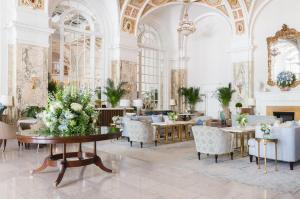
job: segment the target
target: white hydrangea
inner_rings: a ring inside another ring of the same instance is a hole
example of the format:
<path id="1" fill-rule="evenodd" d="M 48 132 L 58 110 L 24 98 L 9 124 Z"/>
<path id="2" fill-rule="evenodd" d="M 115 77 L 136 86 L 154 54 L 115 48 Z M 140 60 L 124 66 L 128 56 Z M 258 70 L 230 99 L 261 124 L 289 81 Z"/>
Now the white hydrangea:
<path id="1" fill-rule="evenodd" d="M 58 101 L 55 101 L 51 103 L 49 107 L 49 108 L 51 112 L 56 112 L 57 109 L 62 109 L 63 107 L 62 103 Z"/>
<path id="2" fill-rule="evenodd" d="M 84 107 L 80 104 L 76 103 L 72 103 L 71 105 L 71 109 L 77 112 L 81 111 L 83 108 Z"/>
<path id="3" fill-rule="evenodd" d="M 75 116 L 73 113 L 72 114 L 70 110 L 66 110 L 68 111 L 65 111 L 64 115 L 66 119 L 70 120 L 76 117 Z"/>

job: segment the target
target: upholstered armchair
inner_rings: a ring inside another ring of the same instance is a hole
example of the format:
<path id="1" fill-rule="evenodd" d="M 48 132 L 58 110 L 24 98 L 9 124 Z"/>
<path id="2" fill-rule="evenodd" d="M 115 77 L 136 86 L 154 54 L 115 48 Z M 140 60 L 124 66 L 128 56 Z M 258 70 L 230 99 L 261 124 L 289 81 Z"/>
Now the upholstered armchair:
<path id="1" fill-rule="evenodd" d="M 155 146 L 157 146 L 157 142 L 153 133 L 153 129 L 151 125 L 151 123 L 141 121 L 129 120 L 126 125 L 129 138 L 131 147 L 133 142 L 140 142 L 142 148 L 144 143 L 150 143 L 154 141 L 155 141 Z"/>
<path id="2" fill-rule="evenodd" d="M 233 158 L 233 147 L 234 135 L 228 132 L 224 132 L 218 128 L 214 127 L 204 126 L 194 126 L 193 125 L 192 130 L 193 133 L 199 160 L 200 160 L 201 153 L 207 154 L 211 154 L 215 155 L 215 161 L 217 164 L 218 156 L 218 155 L 225 154 L 229 154 L 230 152 L 231 158 L 232 160 Z"/>
<path id="3" fill-rule="evenodd" d="M 6 144 L 8 139 L 16 139 L 17 126 L 16 128 L 16 126 L 7 124 L 3 122 L 0 122 L 0 146 L 1 148 L 3 142 L 3 152 L 4 152 L 6 148 Z"/>
<path id="4" fill-rule="evenodd" d="M 0 103 L 0 119 L 2 122 L 2 118 L 3 114 L 7 107 Z"/>

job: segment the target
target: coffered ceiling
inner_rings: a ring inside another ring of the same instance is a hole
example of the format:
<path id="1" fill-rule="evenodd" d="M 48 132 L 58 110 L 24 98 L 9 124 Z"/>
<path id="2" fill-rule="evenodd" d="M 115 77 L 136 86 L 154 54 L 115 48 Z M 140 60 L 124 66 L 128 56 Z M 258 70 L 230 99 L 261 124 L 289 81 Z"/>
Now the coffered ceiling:
<path id="1" fill-rule="evenodd" d="M 175 3 L 182 2 L 182 0 L 119 0 L 120 9 L 121 15 L 121 30 L 133 34 L 135 33 L 136 28 L 139 18 L 144 16 L 154 10 L 162 6 L 169 4 Z M 250 10 L 254 0 L 192 0 L 193 4 L 205 5 L 220 12 L 224 17 L 228 17 L 229 19 L 235 27 L 236 34 L 245 34 L 245 19 L 248 15 L 249 10 Z"/>

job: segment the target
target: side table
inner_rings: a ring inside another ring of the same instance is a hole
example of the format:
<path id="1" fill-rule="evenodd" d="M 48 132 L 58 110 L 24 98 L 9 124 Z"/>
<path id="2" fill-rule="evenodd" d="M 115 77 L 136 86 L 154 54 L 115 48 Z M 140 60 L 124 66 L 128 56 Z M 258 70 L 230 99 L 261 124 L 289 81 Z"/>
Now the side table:
<path id="1" fill-rule="evenodd" d="M 274 143 L 275 147 L 275 171 L 278 171 L 277 164 L 277 147 L 278 139 L 268 138 L 255 138 L 256 142 L 257 140 L 258 146 L 258 169 L 260 169 L 260 142 L 262 141 L 264 144 L 264 165 L 265 173 L 267 173 L 267 143 Z"/>

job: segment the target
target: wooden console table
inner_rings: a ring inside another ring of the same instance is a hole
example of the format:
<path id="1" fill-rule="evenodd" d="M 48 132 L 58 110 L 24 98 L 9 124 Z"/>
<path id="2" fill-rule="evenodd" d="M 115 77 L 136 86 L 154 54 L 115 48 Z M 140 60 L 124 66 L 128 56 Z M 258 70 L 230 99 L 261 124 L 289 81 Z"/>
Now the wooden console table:
<path id="1" fill-rule="evenodd" d="M 189 131 L 188 133 L 189 126 L 191 126 L 195 124 L 194 122 L 184 121 L 177 121 L 173 122 L 163 122 L 153 123 L 151 124 L 155 130 L 155 136 L 158 142 L 160 139 L 160 129 L 162 128 L 164 129 L 165 137 L 165 143 L 168 143 L 168 139 L 169 129 L 171 129 L 172 140 L 174 143 L 175 139 L 175 128 L 177 128 L 177 136 L 181 142 L 183 138 L 183 130 L 185 130 L 185 139 L 188 140 L 189 138 Z"/>
<path id="2" fill-rule="evenodd" d="M 97 146 L 96 148 L 97 141 L 107 140 L 117 138 L 121 136 L 120 130 L 115 128 L 114 129 L 108 128 L 106 131 L 102 130 L 98 134 L 86 136 L 81 136 L 59 137 L 50 137 L 40 136 L 31 132 L 21 132 L 17 134 L 17 138 L 19 142 L 30 144 L 50 144 L 50 154 L 45 159 L 42 165 L 36 169 L 31 171 L 31 173 L 35 173 L 40 172 L 49 167 L 53 167 L 60 166 L 59 174 L 55 182 L 54 181 L 54 186 L 58 186 L 62 180 L 65 172 L 67 168 L 76 167 L 81 167 L 89 165 L 94 164 L 103 170 L 112 174 L 112 170 L 104 166 L 101 159 L 97 154 Z M 93 153 L 87 153 L 82 152 L 82 144 L 87 142 L 93 142 L 94 144 Z M 63 153 L 53 154 L 53 144 L 63 144 Z M 67 144 L 79 144 L 78 152 L 67 152 Z M 68 158 L 78 158 L 78 160 L 68 160 Z M 59 160 L 61 160 L 59 164 L 58 163 Z"/>
<path id="3" fill-rule="evenodd" d="M 114 116 L 118 116 L 122 117 L 123 116 L 128 112 L 132 112 L 135 110 L 132 108 L 97 108 L 94 110 L 99 111 L 99 126 L 111 126 L 109 125 L 113 122 L 112 119 Z"/>

